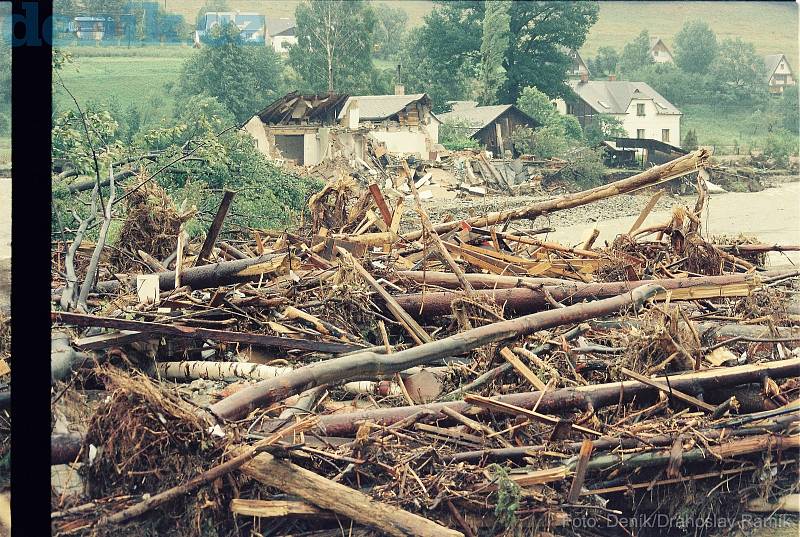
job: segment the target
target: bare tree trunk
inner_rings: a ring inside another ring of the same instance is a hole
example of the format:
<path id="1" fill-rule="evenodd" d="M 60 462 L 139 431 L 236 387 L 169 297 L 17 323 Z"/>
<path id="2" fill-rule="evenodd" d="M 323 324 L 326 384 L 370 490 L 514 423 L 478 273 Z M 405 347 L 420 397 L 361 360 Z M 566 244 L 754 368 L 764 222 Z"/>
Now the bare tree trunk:
<path id="1" fill-rule="evenodd" d="M 222 419 L 239 419 L 258 407 L 280 400 L 322 384 L 355 380 L 363 380 L 400 371 L 438 359 L 461 354 L 493 342 L 510 339 L 545 329 L 583 321 L 612 313 L 631 305 L 637 308 L 663 288 L 651 284 L 616 297 L 539 313 L 479 327 L 440 340 L 424 344 L 389 355 L 379 355 L 370 351 L 320 362 L 299 368 L 287 375 L 262 382 L 242 390 L 212 405 L 209 410 Z"/>
<path id="2" fill-rule="evenodd" d="M 467 223 L 475 227 L 484 227 L 506 221 L 522 219 L 532 219 L 543 214 L 576 207 L 620 194 L 628 193 L 646 187 L 662 183 L 693 172 L 706 165 L 709 155 L 708 150 L 700 149 L 674 160 L 652 168 L 628 178 L 580 192 L 567 195 L 547 201 L 535 203 L 529 206 L 511 210 L 491 213 L 485 216 L 466 219 Z M 456 229 L 460 226 L 460 219 L 450 222 L 437 224 L 433 228 L 440 234 Z M 406 240 L 418 240 L 422 235 L 422 231 L 418 230 L 401 236 Z"/>
<path id="3" fill-rule="evenodd" d="M 530 409 L 538 403 L 537 411 L 541 413 L 551 413 L 590 407 L 597 409 L 619 403 L 630 402 L 635 396 L 638 402 L 658 390 L 637 381 L 627 381 L 604 384 L 583 386 L 575 388 L 564 388 L 543 394 L 538 391 L 510 394 L 493 398 L 499 401 Z M 702 392 L 714 393 L 717 389 L 738 386 L 754 382 L 760 382 L 762 378 L 780 379 L 800 376 L 800 357 L 761 364 L 726 367 L 668 377 L 670 385 L 682 391 L 696 395 Z M 453 401 L 420 405 L 378 409 L 322 416 L 320 426 L 327 436 L 353 436 L 361 424 L 366 421 L 388 426 L 421 411 L 429 411 L 434 418 L 443 419 L 448 417 L 440 410 L 446 406 L 460 413 L 472 416 L 483 414 L 485 410 L 462 401 Z M 269 430 L 272 422 L 265 422 L 265 430 Z"/>
<path id="4" fill-rule="evenodd" d="M 94 288 L 97 280 L 97 272 L 101 254 L 104 247 L 109 227 L 112 220 L 112 212 L 116 189 L 113 171 L 113 167 L 109 167 L 109 182 L 110 188 L 108 200 L 104 209 L 103 220 L 96 244 L 87 271 L 84 282 L 81 287 L 77 303 L 77 308 L 85 313 L 88 309 L 86 302 L 90 291 Z"/>

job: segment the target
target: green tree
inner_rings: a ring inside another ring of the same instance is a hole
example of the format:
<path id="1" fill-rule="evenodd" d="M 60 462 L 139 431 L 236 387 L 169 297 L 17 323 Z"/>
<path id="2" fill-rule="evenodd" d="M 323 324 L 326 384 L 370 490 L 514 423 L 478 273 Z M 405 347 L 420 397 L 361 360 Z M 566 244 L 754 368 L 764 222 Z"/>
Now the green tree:
<path id="1" fill-rule="evenodd" d="M 690 151 L 696 150 L 698 147 L 698 141 L 695 130 L 691 129 L 686 132 L 683 143 L 683 148 Z"/>
<path id="2" fill-rule="evenodd" d="M 510 17 L 508 13 L 509 2 L 502 0 L 486 0 L 485 12 L 482 29 L 482 40 L 480 52 L 480 84 L 481 90 L 479 98 L 480 102 L 485 105 L 495 104 L 498 90 L 505 81 L 505 72 L 502 63 L 507 51 L 509 43 L 509 31 Z"/>
<path id="3" fill-rule="evenodd" d="M 596 146 L 605 140 L 620 137 L 625 137 L 627 134 L 621 121 L 616 117 L 606 114 L 601 114 L 594 116 L 592 123 L 585 127 L 584 133 L 587 145 L 592 146 Z"/>
<path id="4" fill-rule="evenodd" d="M 510 39 L 503 63 L 507 77 L 499 92 L 500 102 L 514 102 L 524 87 L 534 85 L 549 95 L 556 96 L 568 95 L 569 89 L 564 82 L 566 71 L 571 64 L 568 49 L 578 49 L 583 45 L 589 28 L 596 22 L 599 10 L 598 4 L 591 2 L 538 2 L 511 2 L 508 7 Z M 447 80 L 454 80 L 460 76 L 474 76 L 471 71 L 479 65 L 486 5 L 483 1 L 461 1 L 448 2 L 437 1 L 434 9 L 425 19 L 421 34 L 424 50 L 437 68 L 437 75 Z"/>
<path id="5" fill-rule="evenodd" d="M 798 85 L 785 87 L 779 103 L 779 108 L 783 127 L 788 131 L 794 134 L 795 136 L 800 135 L 800 102 L 798 99 Z"/>
<path id="6" fill-rule="evenodd" d="M 396 57 L 400 52 L 402 43 L 405 36 L 408 23 L 408 13 L 401 7 L 393 7 L 388 4 L 383 3 L 375 6 L 375 11 L 377 15 L 377 21 L 375 33 L 375 42 L 378 49 L 377 56 L 383 59 L 391 59 Z"/>
<path id="7" fill-rule="evenodd" d="M 599 4 L 592 2 L 560 2 L 537 1 L 533 2 L 513 2 L 509 8 L 511 39 L 506 55 L 505 64 L 507 76 L 501 95 L 505 102 L 514 102 L 524 87 L 535 86 L 548 95 L 555 97 L 568 95 L 570 91 L 564 81 L 566 72 L 572 62 L 567 50 L 578 50 L 584 44 L 588 31 L 598 18 Z"/>
<path id="8" fill-rule="evenodd" d="M 541 127 L 533 129 L 526 127 L 518 127 L 512 135 L 511 139 L 516 150 L 524 154 L 531 154 L 541 158 L 547 158 L 560 157 L 566 152 L 569 147 L 567 137 L 562 124 L 558 120 Z"/>
<path id="9" fill-rule="evenodd" d="M 439 128 L 439 142 L 447 149 L 453 151 L 459 151 L 465 149 L 475 149 L 479 147 L 478 142 L 469 136 L 473 129 L 470 126 L 468 121 L 459 118 L 455 118 L 442 123 Z"/>
<path id="10" fill-rule="evenodd" d="M 372 59 L 376 18 L 374 11 L 364 0 L 354 0 L 346 2 L 335 2 L 324 0 L 309 0 L 298 5 L 295 14 L 297 25 L 297 44 L 289 49 L 289 62 L 311 90 L 347 93 L 368 92 L 374 69 Z"/>
<path id="11" fill-rule="evenodd" d="M 595 58 L 589 60 L 589 68 L 593 75 L 597 77 L 604 77 L 617 72 L 617 68 L 619 61 L 619 55 L 615 48 L 608 46 L 603 46 L 598 49 L 598 52 Z"/>
<path id="12" fill-rule="evenodd" d="M 401 50 L 399 62 L 401 64 L 402 80 L 407 93 L 427 93 L 431 98 L 433 105 L 433 111 L 437 113 L 450 111 L 446 101 L 460 100 L 466 97 L 467 91 L 467 77 L 464 69 L 460 66 L 452 73 L 440 68 L 433 56 L 426 47 L 424 36 L 425 27 L 417 27 L 408 32 L 405 39 Z"/>
<path id="13" fill-rule="evenodd" d="M 650 39 L 649 32 L 645 29 L 632 41 L 626 44 L 623 49 L 619 64 L 620 71 L 626 76 L 635 71 L 653 63 L 653 59 L 650 53 Z"/>
<path id="14" fill-rule="evenodd" d="M 524 88 L 519 97 L 516 104 L 519 109 L 534 119 L 542 126 L 552 123 L 557 120 L 559 115 L 548 96 L 534 86 Z"/>
<path id="15" fill-rule="evenodd" d="M 631 80 L 646 82 L 663 96 L 671 103 L 679 107 L 688 104 L 705 104 L 714 99 L 710 89 L 710 74 L 690 74 L 669 63 L 653 63 L 630 73 L 626 76 Z"/>
<path id="16" fill-rule="evenodd" d="M 572 115 L 558 115 L 559 119 L 564 129 L 565 134 L 567 138 L 573 141 L 579 142 L 584 140 L 584 134 L 578 119 Z"/>
<path id="17" fill-rule="evenodd" d="M 202 94 L 216 98 L 235 118 L 239 122 L 247 121 L 253 115 L 284 92 L 281 81 L 282 68 L 278 55 L 269 47 L 257 47 L 242 45 L 240 38 L 240 32 L 234 24 L 229 24 L 223 27 L 217 27 L 212 31 L 209 46 L 203 47 L 185 62 L 176 89 L 179 99 Z"/>
<path id="18" fill-rule="evenodd" d="M 707 23 L 700 20 L 686 22 L 675 37 L 675 64 L 687 73 L 706 73 L 716 57 L 717 51 L 717 41 L 716 36 Z"/>
<path id="19" fill-rule="evenodd" d="M 765 73 L 766 69 L 762 58 L 756 53 L 754 45 L 738 38 L 724 40 L 720 45 L 718 54 L 711 71 L 711 81 L 716 95 L 721 101 L 732 104 L 753 103 L 762 100 L 766 95 Z"/>

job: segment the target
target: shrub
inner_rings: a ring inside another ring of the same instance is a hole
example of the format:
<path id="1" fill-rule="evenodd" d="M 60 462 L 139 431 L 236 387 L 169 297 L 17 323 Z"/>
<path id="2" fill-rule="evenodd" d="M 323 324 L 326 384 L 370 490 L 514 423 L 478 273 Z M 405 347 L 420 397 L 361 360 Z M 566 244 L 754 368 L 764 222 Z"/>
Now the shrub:
<path id="1" fill-rule="evenodd" d="M 470 137 L 472 130 L 467 120 L 457 118 L 442 123 L 439 128 L 439 142 L 447 149 L 453 151 L 458 151 L 466 149 L 477 149 L 479 146 L 478 142 Z"/>
<path id="2" fill-rule="evenodd" d="M 788 167 L 789 161 L 789 156 L 797 155 L 798 151 L 798 139 L 788 131 L 781 129 L 771 133 L 767 136 L 763 153 L 768 158 L 776 165 L 780 167 Z"/>
<path id="3" fill-rule="evenodd" d="M 683 149 L 691 151 L 698 149 L 698 142 L 695 130 L 688 130 L 684 138 L 683 145 Z"/>

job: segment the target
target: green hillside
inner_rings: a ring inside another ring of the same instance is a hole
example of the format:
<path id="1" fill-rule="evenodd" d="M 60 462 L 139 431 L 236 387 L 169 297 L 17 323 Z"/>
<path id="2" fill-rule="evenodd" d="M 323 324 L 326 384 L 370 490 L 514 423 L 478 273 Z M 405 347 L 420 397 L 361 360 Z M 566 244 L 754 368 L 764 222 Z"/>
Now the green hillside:
<path id="1" fill-rule="evenodd" d="M 686 21 L 700 19 L 708 23 L 720 39 L 739 37 L 754 44 L 759 54 L 785 53 L 794 71 L 798 73 L 798 6 L 791 2 L 652 2 L 646 1 L 624 2 L 601 2 L 599 21 L 592 27 L 584 47 L 579 51 L 585 60 L 595 54 L 600 46 L 612 46 L 621 52 L 623 46 L 645 28 L 653 36 L 660 36 L 670 48 L 674 43 L 674 36 Z"/>

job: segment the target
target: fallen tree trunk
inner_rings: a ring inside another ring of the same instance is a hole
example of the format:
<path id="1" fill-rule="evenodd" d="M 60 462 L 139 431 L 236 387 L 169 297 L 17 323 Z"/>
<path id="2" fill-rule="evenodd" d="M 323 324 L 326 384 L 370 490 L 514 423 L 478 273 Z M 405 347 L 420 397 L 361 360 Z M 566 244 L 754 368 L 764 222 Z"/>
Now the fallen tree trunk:
<path id="1" fill-rule="evenodd" d="M 629 402 L 637 395 L 637 401 L 646 395 L 656 394 L 656 389 L 636 381 L 611 383 L 559 389 L 542 395 L 539 391 L 517 393 L 496 397 L 499 401 L 530 409 L 539 401 L 537 411 L 541 413 L 551 413 L 576 409 L 584 409 L 590 406 L 596 409 L 615 404 Z M 703 392 L 712 392 L 719 388 L 729 387 L 761 381 L 764 377 L 779 379 L 800 376 L 800 357 L 762 364 L 727 367 L 668 377 L 670 385 L 684 392 L 697 395 Z M 386 408 L 323 416 L 319 425 L 326 436 L 353 436 L 361 424 L 367 421 L 389 426 L 418 412 L 428 411 L 441 420 L 448 417 L 440 410 L 446 406 L 462 414 L 477 415 L 487 412 L 462 400 L 392 408 Z M 268 421 L 264 428 L 271 427 Z M 665 377 L 656 377 L 663 381 Z"/>
<path id="2" fill-rule="evenodd" d="M 413 536 L 422 536 L 463 537 L 462 533 L 445 527 L 435 522 L 404 510 L 375 500 L 363 493 L 325 478 L 311 471 L 284 460 L 278 459 L 267 453 L 262 453 L 246 464 L 240 469 L 247 475 L 266 485 L 277 488 L 285 493 L 296 496 L 320 508 L 329 510 L 361 523 L 380 530 L 385 534 L 398 537 Z"/>
<path id="3" fill-rule="evenodd" d="M 260 406 L 284 399 L 318 385 L 344 381 L 363 380 L 400 371 L 438 359 L 461 354 L 493 342 L 510 339 L 545 329 L 578 322 L 613 313 L 632 305 L 637 308 L 663 288 L 653 285 L 641 287 L 617 297 L 539 313 L 528 316 L 486 325 L 445 338 L 388 355 L 365 352 L 316 363 L 299 368 L 287 375 L 262 382 L 244 389 L 212 405 L 209 410 L 218 417 L 224 419 L 239 419 Z"/>
<path id="4" fill-rule="evenodd" d="M 51 311 L 51 321 L 75 326 L 112 328 L 142 332 L 147 332 L 154 335 L 162 335 L 189 338 L 208 338 L 219 342 L 242 343 L 282 348 L 331 353 L 340 353 L 362 349 L 361 345 L 280 337 L 261 334 L 228 331 L 213 329 L 130 320 L 73 313 Z"/>
<path id="5" fill-rule="evenodd" d="M 603 298 L 618 295 L 646 285 L 655 284 L 669 291 L 684 289 L 721 286 L 748 283 L 756 286 L 760 278 L 790 274 L 798 271 L 772 271 L 756 274 L 740 274 L 686 278 L 598 283 L 584 283 L 576 282 L 564 283 L 554 286 L 546 285 L 546 291 L 558 302 L 576 303 L 584 300 Z M 525 282 L 524 278 L 502 276 L 497 279 L 498 289 L 484 289 L 476 291 L 476 295 L 487 301 L 492 299 L 496 305 L 505 305 L 508 312 L 520 314 L 532 313 L 549 305 L 544 290 L 521 287 L 499 289 L 499 287 Z M 461 294 L 456 291 L 439 291 L 394 296 L 395 300 L 409 313 L 423 318 L 451 314 L 451 302 Z M 439 273 L 434 278 L 438 285 L 457 287 L 459 282 L 453 274 Z M 472 283 L 476 287 L 488 285 L 494 279 L 487 275 L 476 275 L 468 274 L 467 279 L 471 276 L 477 276 Z M 672 301 L 681 299 L 680 295 L 673 293 Z M 411 275 L 412 279 L 422 278 L 416 273 Z M 666 297 L 663 292 L 656 299 Z"/>
<path id="6" fill-rule="evenodd" d="M 674 160 L 652 168 L 628 178 L 594 188 L 512 210 L 491 213 L 485 216 L 466 219 L 466 223 L 475 227 L 486 227 L 502 222 L 521 219 L 532 219 L 543 214 L 576 207 L 617 195 L 632 192 L 639 189 L 659 184 L 693 172 L 706 165 L 709 155 L 708 150 L 700 149 Z M 458 228 L 462 221 L 456 220 L 451 222 L 436 224 L 434 228 L 438 234 L 442 234 Z M 422 236 L 422 229 L 401 236 L 406 241 L 417 240 Z"/>

